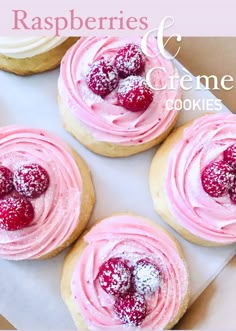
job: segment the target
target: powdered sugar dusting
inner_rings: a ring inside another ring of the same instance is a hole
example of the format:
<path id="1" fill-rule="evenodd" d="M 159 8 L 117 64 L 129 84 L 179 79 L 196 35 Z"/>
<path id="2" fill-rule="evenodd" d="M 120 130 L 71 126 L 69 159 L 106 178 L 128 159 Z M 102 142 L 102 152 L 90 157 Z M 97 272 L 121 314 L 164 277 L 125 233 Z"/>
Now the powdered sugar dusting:
<path id="1" fill-rule="evenodd" d="M 23 198 L 19 197 L 10 197 L 8 198 L 0 201 L 0 229 L 2 230 L 9 231 L 13 231 L 21 229 L 28 226 L 32 221 L 34 217 L 34 210 L 32 204 L 27 200 Z"/>
<path id="2" fill-rule="evenodd" d="M 120 76 L 120 77 L 125 78 L 131 75 L 136 75 L 141 74 L 142 70 L 144 70 L 145 58 L 145 57 L 141 49 L 138 45 L 134 44 L 127 44 L 119 50 L 114 60 L 114 64 L 117 69 Z"/>
<path id="3" fill-rule="evenodd" d="M 39 165 L 35 163 L 30 163 L 32 164 L 27 164 L 23 165 L 14 172 L 14 177 L 13 179 L 14 185 L 18 193 L 30 198 L 35 198 L 39 196 L 46 191 L 49 185 L 49 177 L 45 169 Z"/>
<path id="4" fill-rule="evenodd" d="M 133 275 L 134 273 L 134 285 L 137 292 L 144 295 L 149 295 L 155 293 L 158 289 L 159 287 L 161 282 L 161 278 L 160 273 L 156 265 L 155 265 L 147 260 L 144 259 L 137 262 L 134 268 Z"/>
<path id="5" fill-rule="evenodd" d="M 98 279 L 99 277 L 99 282 L 102 288 L 109 294 L 116 295 L 125 293 L 130 287 L 131 283 L 131 273 L 129 268 L 126 263 L 119 258 L 111 258 L 102 265 L 100 269 Z"/>
<path id="6" fill-rule="evenodd" d="M 118 298 L 117 299 L 114 305 L 114 310 L 120 320 L 129 327 L 137 326 L 141 325 L 146 316 L 147 308 L 146 302 L 144 297 L 141 295 L 137 293 L 129 293 L 127 294 L 122 296 Z"/>
<path id="7" fill-rule="evenodd" d="M 102 97 L 104 97 L 116 88 L 118 84 L 118 73 L 116 69 L 109 61 L 105 60 L 102 59 L 93 63 L 89 69 L 89 70 L 86 76 L 86 80 L 89 87 L 94 93 L 101 96 Z"/>
<path id="8" fill-rule="evenodd" d="M 234 181 L 235 175 L 232 167 L 224 161 L 222 160 L 220 161 L 211 162 L 209 165 L 207 165 L 203 172 L 201 177 L 202 183 L 204 189 L 210 196 L 215 197 L 219 197 L 224 195 L 228 193 L 229 188 L 230 188 Z"/>
<path id="9" fill-rule="evenodd" d="M 117 96 L 118 98 L 118 102 L 127 109 L 131 111 L 143 111 L 147 109 L 153 100 L 153 93 L 146 81 L 143 77 L 139 76 L 130 76 L 125 79 L 121 81 L 120 82 L 118 86 Z"/>
<path id="10" fill-rule="evenodd" d="M 100 285 L 106 293 L 118 297 L 115 302 L 114 307 L 115 312 L 122 322 L 130 326 L 134 325 L 136 326 L 140 325 L 146 316 L 148 304 L 146 300 L 147 298 L 149 302 L 149 296 L 155 294 L 160 286 L 161 284 L 161 277 L 157 266 L 147 258 L 140 259 L 140 254 L 135 254 L 128 252 L 123 252 L 123 254 L 111 258 L 107 261 L 103 263 L 99 270 L 98 278 Z M 106 305 L 106 300 L 102 303 Z M 158 292 L 156 296 L 156 299 L 158 296 Z M 128 255 L 130 259 L 127 258 Z"/>

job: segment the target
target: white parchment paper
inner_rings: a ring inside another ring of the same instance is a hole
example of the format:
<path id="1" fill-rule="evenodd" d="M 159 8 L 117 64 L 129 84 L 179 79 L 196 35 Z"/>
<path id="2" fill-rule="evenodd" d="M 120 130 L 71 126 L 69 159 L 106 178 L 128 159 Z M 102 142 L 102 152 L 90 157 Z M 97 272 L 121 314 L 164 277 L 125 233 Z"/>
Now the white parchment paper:
<path id="1" fill-rule="evenodd" d="M 138 155 L 121 159 L 111 159 L 96 155 L 88 151 L 66 132 L 62 127 L 56 101 L 58 70 L 50 72 L 30 77 L 18 77 L 9 73 L 0 72 L 0 126 L 12 124 L 43 128 L 55 133 L 76 149 L 87 162 L 92 172 L 97 198 L 96 206 L 91 221 L 105 217 L 115 212 L 133 212 L 150 218 L 172 231 L 153 210 L 148 184 L 148 176 L 150 164 L 156 148 Z M 60 275 L 65 252 L 55 258 L 45 261 L 33 261 L 13 262 L 0 260 L 0 313 L 19 329 L 30 330 L 56 330 L 75 329 L 73 322 L 60 296 Z M 222 248 L 206 248 L 190 244 L 175 233 L 182 245 L 190 268 L 192 291 L 192 302 L 207 287 L 210 282 L 220 271 L 235 253 L 236 245 Z M 199 99 L 215 98 L 210 92 L 202 91 L 197 92 L 188 91 L 184 97 Z M 179 124 L 200 115 L 198 111 L 184 111 L 181 116 Z M 228 111 L 224 106 L 223 111 Z"/>

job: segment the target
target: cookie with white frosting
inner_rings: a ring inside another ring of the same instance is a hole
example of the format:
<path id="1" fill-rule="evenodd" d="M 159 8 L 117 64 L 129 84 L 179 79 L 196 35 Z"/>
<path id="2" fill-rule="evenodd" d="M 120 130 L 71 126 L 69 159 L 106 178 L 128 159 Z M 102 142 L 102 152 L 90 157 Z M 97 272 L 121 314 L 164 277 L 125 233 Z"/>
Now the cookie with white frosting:
<path id="1" fill-rule="evenodd" d="M 78 39 L 73 37 L 68 38 L 64 37 L 0 37 L 0 70 L 2 70 L 14 73 L 18 75 L 30 75 L 50 70 L 56 68 L 60 63 L 62 58 L 66 52 Z"/>

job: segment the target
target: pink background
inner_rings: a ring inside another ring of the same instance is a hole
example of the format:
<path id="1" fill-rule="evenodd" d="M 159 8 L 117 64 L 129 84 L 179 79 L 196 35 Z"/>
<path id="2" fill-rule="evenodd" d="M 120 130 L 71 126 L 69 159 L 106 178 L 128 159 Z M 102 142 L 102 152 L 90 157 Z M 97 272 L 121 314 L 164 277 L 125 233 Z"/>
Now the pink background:
<path id="1" fill-rule="evenodd" d="M 55 17 L 64 16 L 70 9 L 74 9 L 78 15 L 85 19 L 90 16 L 96 17 L 103 16 L 111 17 L 112 16 L 120 16 L 120 10 L 124 10 L 124 17 L 134 16 L 138 18 L 142 16 L 147 16 L 149 25 L 147 31 L 158 26 L 161 20 L 166 16 L 173 16 L 175 20 L 175 25 L 166 31 L 166 36 L 174 33 L 178 33 L 184 36 L 231 36 L 236 34 L 234 1 L 225 0 L 220 2 L 210 0 L 186 1 L 188 0 L 169 1 L 165 0 L 161 1 L 155 0 L 86 0 L 82 1 L 76 0 L 59 1 L 51 0 L 35 0 L 31 1 L 23 0 L 7 0 L 9 1 L 0 0 L 1 7 L 0 28 L 1 35 L 54 35 L 54 31 L 38 30 L 39 31 L 25 30 L 16 31 L 12 30 L 13 24 L 13 15 L 11 10 L 22 9 L 28 11 L 28 17 L 41 16 L 39 17 L 51 16 Z M 115 35 L 142 34 L 146 31 L 134 30 L 87 30 L 86 28 L 72 32 L 70 28 L 63 31 L 61 35 L 101 35 Z"/>

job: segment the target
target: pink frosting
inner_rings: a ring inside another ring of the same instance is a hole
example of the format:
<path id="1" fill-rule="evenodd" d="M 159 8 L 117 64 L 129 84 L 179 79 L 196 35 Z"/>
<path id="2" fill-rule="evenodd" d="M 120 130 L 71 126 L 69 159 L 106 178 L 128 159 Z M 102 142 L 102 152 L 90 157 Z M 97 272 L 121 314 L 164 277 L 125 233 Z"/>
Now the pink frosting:
<path id="1" fill-rule="evenodd" d="M 179 80 L 175 78 L 175 90 L 154 91 L 154 100 L 145 112 L 130 112 L 117 104 L 116 90 L 104 99 L 92 92 L 86 84 L 85 77 L 89 69 L 89 65 L 103 57 L 108 60 L 112 60 L 119 49 L 131 41 L 140 45 L 141 38 L 131 39 L 121 39 L 117 37 L 83 37 L 67 52 L 62 61 L 58 86 L 60 95 L 67 106 L 79 120 L 86 125 L 98 141 L 106 141 L 126 145 L 133 145 L 147 142 L 162 134 L 170 125 L 177 113 L 176 109 L 166 110 L 166 99 L 174 100 L 179 97 L 180 93 Z M 144 77 L 149 69 L 157 67 L 162 67 L 166 69 L 166 73 L 160 70 L 155 70 L 152 75 L 152 81 L 154 86 L 163 86 L 167 81 L 170 75 L 178 75 L 171 62 L 159 55 L 146 58 Z M 156 42 L 149 42 L 148 49 L 150 54 L 156 55 Z"/>
<path id="2" fill-rule="evenodd" d="M 53 135 L 38 129 L 32 129 L 12 126 L 0 129 L 0 164 L 7 167 L 13 171 L 25 163 L 37 163 L 44 167 L 48 173 L 50 178 L 50 185 L 46 192 L 38 198 L 30 199 L 35 211 L 35 216 L 29 227 L 16 231 L 8 231 L 0 230 L 0 258 L 11 259 L 17 260 L 38 258 L 50 252 L 62 244 L 70 235 L 78 224 L 78 219 L 80 211 L 80 203 L 82 186 L 81 177 L 77 166 L 66 145 L 60 140 Z"/>
<path id="3" fill-rule="evenodd" d="M 201 182 L 201 174 L 206 165 L 215 160 L 219 160 L 223 158 L 222 153 L 231 145 L 236 143 L 236 115 L 225 113 L 214 115 L 207 115 L 194 121 L 193 125 L 185 129 L 182 140 L 172 148 L 167 168 L 165 188 L 168 199 L 168 207 L 177 220 L 182 226 L 195 235 L 205 240 L 225 244 L 236 243 L 236 204 L 231 203 L 228 195 L 218 198 L 212 198 L 204 191 Z"/>
<path id="4" fill-rule="evenodd" d="M 103 262 L 112 257 L 123 257 L 134 263 L 141 258 L 147 258 L 153 261 L 158 267 L 160 271 L 162 279 L 159 291 L 155 294 L 147 298 L 148 309 L 148 313 L 140 328 L 152 330 L 159 330 L 165 327 L 169 322 L 175 318 L 178 311 L 188 290 L 188 273 L 185 265 L 179 255 L 175 244 L 167 234 L 156 227 L 152 226 L 140 217 L 128 215 L 121 215 L 119 216 L 113 216 L 104 220 L 91 229 L 84 239 L 87 245 L 76 265 L 72 278 L 71 285 L 72 295 L 79 310 L 87 323 L 92 330 L 113 330 L 124 325 L 121 322 L 116 316 L 113 310 L 114 298 L 107 294 L 101 287 L 98 280 L 98 275 L 99 269 Z"/>

